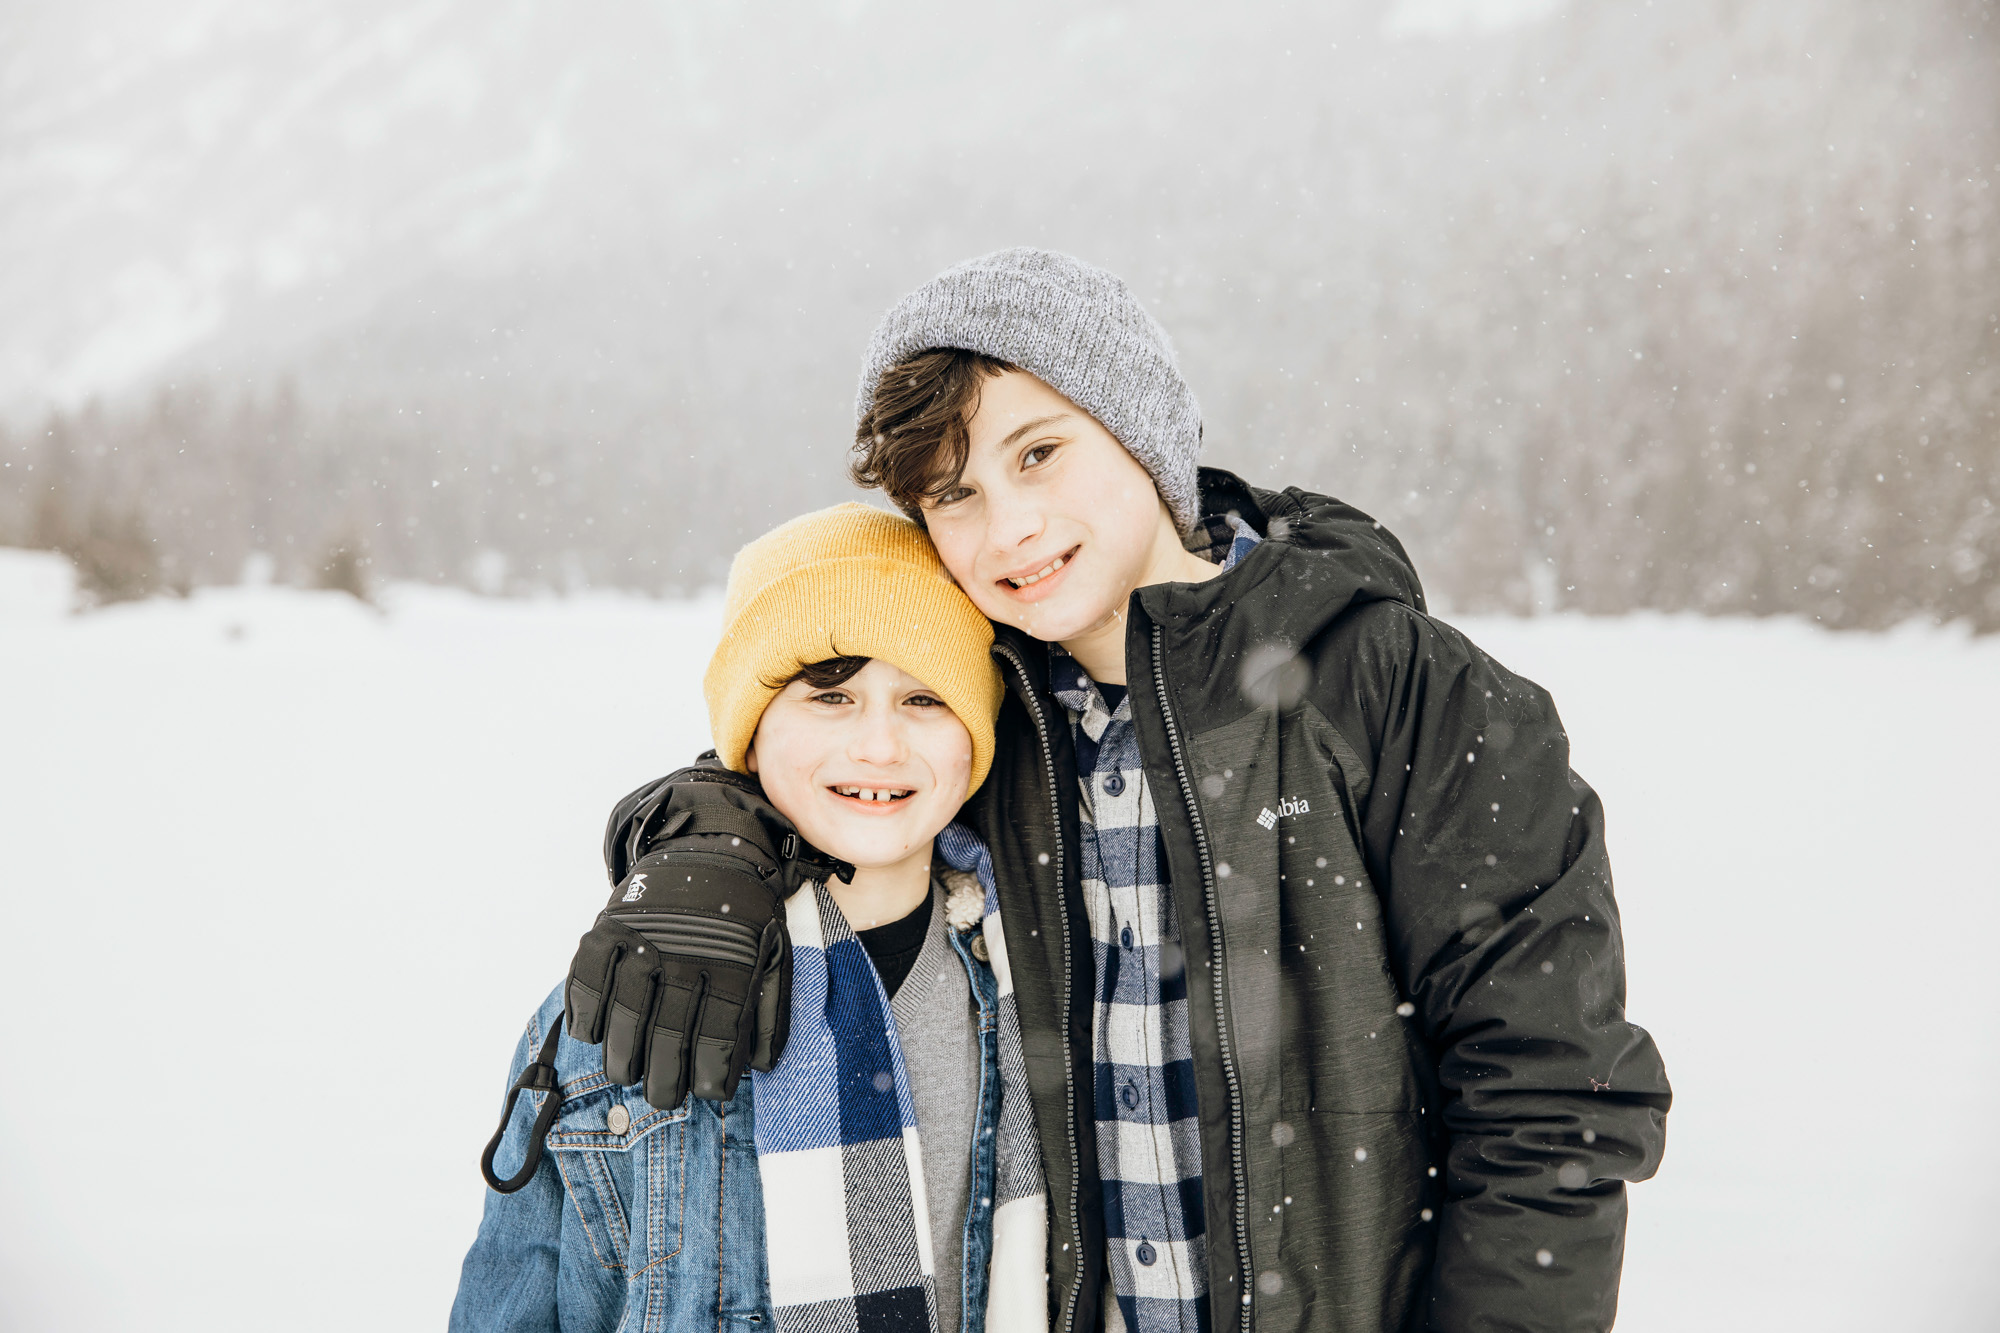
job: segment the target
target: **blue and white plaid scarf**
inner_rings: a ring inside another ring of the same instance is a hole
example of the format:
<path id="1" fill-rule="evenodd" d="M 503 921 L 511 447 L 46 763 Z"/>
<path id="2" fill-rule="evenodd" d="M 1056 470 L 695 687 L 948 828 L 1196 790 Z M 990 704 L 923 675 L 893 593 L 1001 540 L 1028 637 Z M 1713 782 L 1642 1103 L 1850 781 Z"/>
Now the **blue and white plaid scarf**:
<path id="1" fill-rule="evenodd" d="M 793 955 L 792 1025 L 784 1056 L 769 1073 L 755 1072 L 755 1137 L 764 1199 L 770 1296 L 780 1333 L 938 1333 L 933 1258 L 918 1128 L 908 1075 L 887 997 L 870 958 L 823 886 L 811 885 L 786 904 Z M 978 1206 L 997 1206 L 985 1327 L 993 1333 L 1046 1329 L 1045 1210 L 1017 1022 L 1001 1021 L 1002 1089 L 997 1197 Z M 987 895 L 987 949 L 1004 984 L 1003 1013 L 1013 1004 L 990 864 L 976 837 L 954 826 L 950 846 L 982 874 Z"/>

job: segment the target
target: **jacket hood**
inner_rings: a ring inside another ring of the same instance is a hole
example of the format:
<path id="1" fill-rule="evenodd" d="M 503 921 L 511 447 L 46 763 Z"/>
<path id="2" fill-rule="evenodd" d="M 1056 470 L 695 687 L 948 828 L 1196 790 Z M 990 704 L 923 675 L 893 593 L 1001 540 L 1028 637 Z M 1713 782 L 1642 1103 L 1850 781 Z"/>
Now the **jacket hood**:
<path id="1" fill-rule="evenodd" d="M 1240 517 L 1265 539 L 1226 576 L 1198 584 L 1163 584 L 1138 591 L 1141 606 L 1175 641 L 1207 640 L 1193 646 L 1219 660 L 1240 657 L 1251 671 L 1264 659 L 1283 660 L 1348 613 L 1375 601 L 1396 601 L 1423 613 L 1426 607 L 1420 581 L 1400 540 L 1371 516 L 1340 500 L 1293 487 L 1273 491 L 1251 486 L 1231 472 L 1207 467 L 1200 469 L 1202 519 Z M 1046 663 L 1046 647 L 1016 628 L 996 625 L 997 641 L 1011 645 L 1030 662 Z"/>
<path id="2" fill-rule="evenodd" d="M 1203 517 L 1240 517 L 1266 539 L 1228 577 L 1201 584 L 1169 584 L 1143 590 L 1139 594 L 1149 614 L 1164 621 L 1203 616 L 1254 595 L 1254 590 L 1282 571 L 1296 588 L 1259 614 L 1268 631 L 1303 641 L 1349 610 L 1372 601 L 1393 600 L 1424 611 L 1421 583 L 1401 542 L 1373 517 L 1337 499 L 1293 487 L 1277 491 L 1252 487 L 1230 472 L 1205 467 L 1201 472 Z"/>

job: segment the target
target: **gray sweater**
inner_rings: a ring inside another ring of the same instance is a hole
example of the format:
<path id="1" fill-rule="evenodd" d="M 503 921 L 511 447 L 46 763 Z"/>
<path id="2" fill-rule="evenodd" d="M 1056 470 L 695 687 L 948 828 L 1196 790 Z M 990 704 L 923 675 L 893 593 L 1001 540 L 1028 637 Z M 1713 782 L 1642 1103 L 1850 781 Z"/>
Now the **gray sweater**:
<path id="1" fill-rule="evenodd" d="M 976 1007 L 965 969 L 947 937 L 943 889 L 934 881 L 930 930 L 922 949 L 890 1005 L 902 1048 L 918 1122 L 935 1266 L 939 1329 L 954 1333 L 961 1327 L 963 1232 L 969 1204 L 971 1153 L 980 1077 Z"/>

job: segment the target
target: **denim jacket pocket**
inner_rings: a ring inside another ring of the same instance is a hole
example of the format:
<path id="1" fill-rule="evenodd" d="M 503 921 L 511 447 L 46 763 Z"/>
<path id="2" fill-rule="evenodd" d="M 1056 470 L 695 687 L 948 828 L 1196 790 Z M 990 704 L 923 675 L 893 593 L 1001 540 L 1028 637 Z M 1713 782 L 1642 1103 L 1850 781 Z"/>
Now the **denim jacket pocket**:
<path id="1" fill-rule="evenodd" d="M 632 1267 L 645 1267 L 679 1248 L 682 1199 L 667 1177 L 680 1174 L 672 1168 L 684 1154 L 683 1138 L 688 1105 L 662 1112 L 645 1101 L 637 1086 L 626 1088 L 610 1084 L 599 1071 L 564 1084 L 564 1103 L 545 1141 L 548 1156 L 560 1176 L 573 1218 L 601 1268 L 623 1274 Z M 635 1254 L 630 1231 L 636 1211 L 646 1229 L 648 1244 Z M 634 1195 L 639 1188 L 647 1189 L 643 1201 Z"/>

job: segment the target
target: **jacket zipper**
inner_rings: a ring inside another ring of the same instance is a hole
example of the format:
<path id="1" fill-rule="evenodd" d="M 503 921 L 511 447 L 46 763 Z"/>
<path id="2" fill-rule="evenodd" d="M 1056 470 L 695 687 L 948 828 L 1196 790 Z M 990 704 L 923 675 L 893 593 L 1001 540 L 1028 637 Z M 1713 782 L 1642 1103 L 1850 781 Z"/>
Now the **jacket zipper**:
<path id="1" fill-rule="evenodd" d="M 1209 846 L 1194 797 L 1163 671 L 1163 632 L 1156 623 L 1152 628 L 1152 661 L 1155 683 L 1181 793 L 1195 836 L 1202 875 L 1204 900 L 1213 952 L 1212 981 L 1219 1050 L 1228 1091 L 1233 1185 L 1236 1208 L 1235 1228 L 1242 1284 L 1241 1307 L 1248 1309 L 1251 1298 L 1252 1265 L 1247 1233 L 1247 1209 L 1240 1082 L 1233 1062 L 1231 1042 L 1226 1014 L 1222 960 L 1222 931 Z"/>
<path id="2" fill-rule="evenodd" d="M 1080 1275 L 1085 1263 L 1079 1216 L 1079 1152 L 1076 1128 L 1076 1098 L 1072 1060 L 1063 1060 L 1066 1100 L 1065 1126 L 1071 1163 L 1068 1210 L 1079 1276 L 1065 1298 L 1062 1328 L 1068 1333 L 1075 1328 L 1077 1298 L 1080 1293 Z M 1065 887 L 1060 815 L 1060 791 L 1048 725 L 1025 663 L 1011 647 L 1003 643 L 995 646 L 1008 660 L 1022 680 L 1025 698 L 1040 740 L 1052 804 L 1056 872 L 1059 886 Z M 1066 901 L 1059 900 L 1063 956 L 1062 1030 L 1066 1044 L 1068 1040 L 1073 983 L 1073 962 Z"/>

